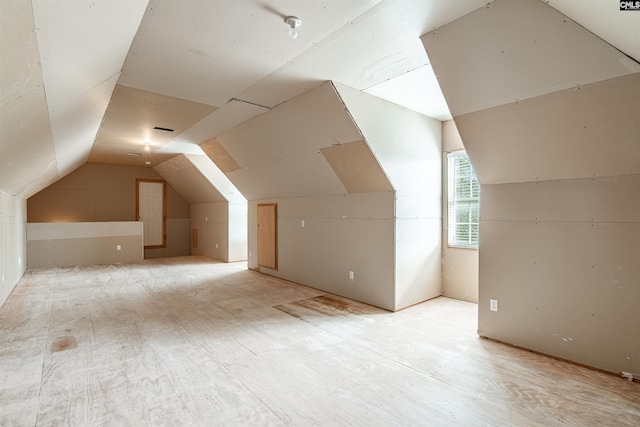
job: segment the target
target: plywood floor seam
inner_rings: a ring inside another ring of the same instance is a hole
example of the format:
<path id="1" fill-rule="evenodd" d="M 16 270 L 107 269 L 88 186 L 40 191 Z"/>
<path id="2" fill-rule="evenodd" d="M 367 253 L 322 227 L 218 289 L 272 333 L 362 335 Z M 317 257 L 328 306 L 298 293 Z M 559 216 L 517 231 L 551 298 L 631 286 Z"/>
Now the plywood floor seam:
<path id="1" fill-rule="evenodd" d="M 477 337 L 477 305 L 441 297 L 394 313 L 248 270 L 245 263 L 221 264 L 205 257 L 182 257 L 123 264 L 28 271 L 0 311 L 0 426 L 208 426 L 215 425 L 322 426 L 381 425 L 547 426 L 640 425 L 640 385 L 625 380 Z"/>

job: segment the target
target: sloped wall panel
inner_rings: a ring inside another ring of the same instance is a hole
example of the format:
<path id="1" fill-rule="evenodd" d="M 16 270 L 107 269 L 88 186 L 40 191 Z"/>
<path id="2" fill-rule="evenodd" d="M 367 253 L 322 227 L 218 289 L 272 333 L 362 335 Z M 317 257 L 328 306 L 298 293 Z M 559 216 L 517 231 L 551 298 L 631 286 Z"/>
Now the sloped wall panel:
<path id="1" fill-rule="evenodd" d="M 236 161 L 235 161 L 217 139 L 214 138 L 199 145 L 205 153 L 223 173 L 231 172 L 240 168 Z"/>
<path id="2" fill-rule="evenodd" d="M 453 117 L 578 86 L 613 78 L 640 71 L 640 65 L 628 60 L 625 55 L 551 7 L 541 0 L 497 0 L 421 37 Z"/>
<path id="3" fill-rule="evenodd" d="M 324 148 L 320 151 L 349 193 L 376 192 L 394 191 L 384 173 L 364 140 L 359 140 L 344 144 L 340 144 Z"/>
<path id="4" fill-rule="evenodd" d="M 346 189 L 322 154 L 313 151 L 308 153 L 251 166 L 236 170 L 226 174 L 248 200 L 255 200 L 263 198 L 286 197 L 321 196 L 347 193 Z"/>
<path id="5" fill-rule="evenodd" d="M 58 165 L 59 176 L 64 176 L 86 162 L 129 49 L 147 6 L 148 0 L 135 0 L 123 2 L 115 2 L 107 0 L 95 0 L 91 2 L 71 2 L 64 0 L 32 1 L 47 103 Z"/>
<path id="6" fill-rule="evenodd" d="M 154 170 L 168 182 L 190 204 L 222 202 L 226 202 L 224 196 L 217 190 L 185 155 L 179 155 L 155 167 Z"/>
<path id="7" fill-rule="evenodd" d="M 0 189 L 25 199 L 55 181 L 58 176 L 56 159 L 46 101 L 31 1 L 23 2 L 0 2 L 0 49 L 2 56 L 0 63 L 0 133 L 2 137 L 0 144 Z"/>
<path id="8" fill-rule="evenodd" d="M 328 82 L 319 87 L 282 104 L 270 111 L 259 115 L 226 133 L 217 137 L 219 142 L 240 167 L 227 174 L 239 189 L 249 200 L 254 199 L 281 197 L 295 197 L 307 195 L 325 195 L 346 193 L 346 190 L 324 158 L 319 152 L 320 149 L 361 139 L 361 135 L 336 93 L 332 84 Z"/>
<path id="9" fill-rule="evenodd" d="M 640 96 L 640 72 L 526 100 L 456 117 L 456 123 L 480 181 L 485 184 L 520 182 L 640 173 Z M 499 157 L 504 161 L 496 162 Z"/>

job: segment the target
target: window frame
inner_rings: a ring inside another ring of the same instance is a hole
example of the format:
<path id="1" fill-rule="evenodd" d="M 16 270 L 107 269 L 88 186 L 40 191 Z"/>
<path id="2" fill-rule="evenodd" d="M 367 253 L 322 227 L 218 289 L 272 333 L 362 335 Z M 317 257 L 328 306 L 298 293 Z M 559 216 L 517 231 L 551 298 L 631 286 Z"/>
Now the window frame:
<path id="1" fill-rule="evenodd" d="M 456 184 L 459 168 L 458 163 L 460 158 L 469 161 L 465 149 L 446 153 L 447 165 L 447 245 L 449 248 L 464 249 L 472 249 L 477 250 L 479 246 L 479 227 L 480 219 L 479 215 L 480 199 L 480 184 L 469 160 L 470 176 L 469 190 L 467 190 L 469 197 L 456 197 L 456 190 L 460 187 Z M 469 207 L 468 212 L 468 221 L 457 221 L 460 210 L 456 205 L 460 205 L 465 204 Z M 460 225 L 466 225 L 468 230 L 466 242 L 457 240 L 458 235 L 457 230 Z M 475 224 L 475 239 L 473 239 L 473 227 Z M 475 212 L 475 221 L 472 220 Z M 477 197 L 472 195 L 477 192 Z"/>

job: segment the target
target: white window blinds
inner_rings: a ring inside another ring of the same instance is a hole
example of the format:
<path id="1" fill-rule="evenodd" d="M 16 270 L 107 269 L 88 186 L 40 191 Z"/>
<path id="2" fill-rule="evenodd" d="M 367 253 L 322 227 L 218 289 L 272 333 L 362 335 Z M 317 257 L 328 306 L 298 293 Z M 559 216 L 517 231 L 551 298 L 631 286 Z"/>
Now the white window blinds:
<path id="1" fill-rule="evenodd" d="M 469 160 L 465 152 L 448 153 L 448 243 L 450 247 L 478 248 L 479 208 L 480 185 Z"/>

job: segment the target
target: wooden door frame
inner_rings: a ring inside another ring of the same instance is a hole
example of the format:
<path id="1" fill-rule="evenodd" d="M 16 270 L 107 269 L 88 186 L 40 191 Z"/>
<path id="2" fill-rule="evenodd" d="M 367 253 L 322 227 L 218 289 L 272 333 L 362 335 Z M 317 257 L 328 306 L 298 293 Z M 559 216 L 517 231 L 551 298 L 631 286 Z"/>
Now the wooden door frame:
<path id="1" fill-rule="evenodd" d="M 139 207 L 139 184 L 142 182 L 158 183 L 162 183 L 163 187 L 163 193 L 162 195 L 163 199 L 162 206 L 163 210 L 162 219 L 162 227 L 163 243 L 160 245 L 156 245 L 144 246 L 144 249 L 151 249 L 166 248 L 167 236 L 167 231 L 166 233 L 167 225 L 167 185 L 166 181 L 162 180 L 154 179 L 136 178 L 135 191 L 135 220 L 140 222 Z"/>
<path id="2" fill-rule="evenodd" d="M 261 206 L 273 206 L 274 208 L 274 264 L 275 265 L 271 266 L 260 264 L 260 252 L 258 252 L 258 266 L 260 266 L 274 270 L 278 270 L 278 222 L 277 203 L 258 203 L 256 213 L 258 228 L 259 226 L 259 211 Z M 260 247 L 259 240 L 260 232 L 258 229 L 257 240 L 257 244 L 258 248 Z"/>

